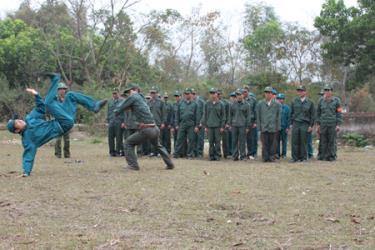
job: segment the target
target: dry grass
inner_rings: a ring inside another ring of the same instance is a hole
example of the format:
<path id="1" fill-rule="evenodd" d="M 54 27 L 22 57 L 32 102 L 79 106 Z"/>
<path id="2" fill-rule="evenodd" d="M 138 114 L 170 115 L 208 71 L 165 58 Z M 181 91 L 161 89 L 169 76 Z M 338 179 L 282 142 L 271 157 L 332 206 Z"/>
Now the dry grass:
<path id="1" fill-rule="evenodd" d="M 350 148 L 341 149 L 338 162 L 330 163 L 313 161 L 303 164 L 290 164 L 286 161 L 270 164 L 252 161 L 234 163 L 230 161 L 211 162 L 198 160 L 175 160 L 176 169 L 172 171 L 163 170 L 164 166 L 160 159 L 141 159 L 141 172 L 124 171 L 124 158 L 108 158 L 106 143 L 94 144 L 92 139 L 72 142 L 72 160 L 54 159 L 52 146 L 45 146 L 39 150 L 32 178 L 15 178 L 21 171 L 21 146 L 7 142 L 9 136 L 2 132 L 0 136 L 0 190 L 0 249 L 237 249 L 375 249 L 375 185 L 374 150 L 361 150 Z"/>

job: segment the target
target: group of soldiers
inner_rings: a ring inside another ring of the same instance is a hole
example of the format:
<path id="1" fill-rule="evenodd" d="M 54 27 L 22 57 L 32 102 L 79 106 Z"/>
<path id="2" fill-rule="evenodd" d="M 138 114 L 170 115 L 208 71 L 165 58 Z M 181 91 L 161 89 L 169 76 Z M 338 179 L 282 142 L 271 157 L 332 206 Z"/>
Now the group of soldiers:
<path id="1" fill-rule="evenodd" d="M 342 122 L 342 110 L 339 98 L 333 96 L 333 89 L 330 84 L 326 84 L 320 93 L 321 97 L 316 105 L 308 98 L 305 86 L 297 86 L 297 96 L 290 105 L 285 104 L 285 94 L 279 93 L 272 87 L 265 87 L 264 92 L 264 99 L 258 101 L 256 97 L 247 86 L 230 93 L 226 99 L 220 89 L 212 88 L 208 90 L 210 97 L 206 100 L 197 94 L 196 90 L 192 88 L 186 88 L 183 92 L 177 91 L 173 92 L 174 102 L 170 101 L 168 93 L 160 95 L 157 87 L 152 87 L 147 96 L 140 95 L 144 98 L 155 121 L 155 125 L 160 129 L 160 143 L 175 158 L 199 159 L 203 158 L 204 142 L 207 136 L 209 145 L 208 158 L 212 161 L 229 158 L 235 161 L 248 159 L 253 160 L 257 157 L 258 141 L 259 134 L 262 142 L 262 161 L 267 162 L 272 162 L 281 158 L 286 158 L 287 153 L 288 135 L 291 129 L 291 162 L 303 162 L 312 157 L 312 134 L 314 127 L 320 140 L 317 158 L 321 160 L 333 161 L 337 158 L 336 149 L 336 136 Z M 139 130 L 139 124 L 131 108 L 119 114 L 115 114 L 116 108 L 127 98 L 126 94 L 121 94 L 117 88 L 112 91 L 112 98 L 108 103 L 107 117 L 109 152 L 110 156 L 121 156 L 125 155 L 123 141 Z M 158 150 L 147 141 L 137 147 L 138 155 L 158 156 Z M 130 83 L 129 88 L 136 89 L 140 93 L 138 84 Z"/>

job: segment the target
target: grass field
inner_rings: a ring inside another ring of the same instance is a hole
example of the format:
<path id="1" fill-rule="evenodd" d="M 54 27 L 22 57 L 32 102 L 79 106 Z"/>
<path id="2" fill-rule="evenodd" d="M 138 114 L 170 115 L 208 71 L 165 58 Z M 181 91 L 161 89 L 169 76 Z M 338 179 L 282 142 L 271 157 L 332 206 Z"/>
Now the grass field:
<path id="1" fill-rule="evenodd" d="M 141 172 L 124 171 L 125 162 L 123 158 L 108 158 L 107 145 L 91 138 L 72 142 L 72 160 L 56 159 L 53 155 L 53 146 L 44 146 L 39 151 L 31 178 L 16 178 L 21 172 L 21 159 L 22 147 L 4 132 L 0 132 L 0 249 L 375 249 L 375 150 L 340 148 L 339 160 L 335 162 L 322 162 L 312 161 L 302 164 L 290 164 L 287 160 L 276 163 L 266 164 L 259 161 L 235 162 L 228 160 L 217 162 L 202 160 L 175 160 L 176 170 L 166 171 L 161 159 L 140 159 Z"/>

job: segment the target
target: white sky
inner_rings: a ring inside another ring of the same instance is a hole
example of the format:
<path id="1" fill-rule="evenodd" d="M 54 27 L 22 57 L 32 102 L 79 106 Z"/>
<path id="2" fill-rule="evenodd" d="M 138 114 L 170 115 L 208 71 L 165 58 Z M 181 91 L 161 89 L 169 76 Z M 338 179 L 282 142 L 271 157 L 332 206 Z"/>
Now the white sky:
<path id="1" fill-rule="evenodd" d="M 243 16 L 244 6 L 246 2 L 254 2 L 254 0 L 174 0 L 140 0 L 142 1 L 132 8 L 136 11 L 145 13 L 152 9 L 162 10 L 163 9 L 169 8 L 178 10 L 181 14 L 186 15 L 190 14 L 192 8 L 202 5 L 202 13 L 205 13 L 209 11 L 217 10 L 221 12 L 225 22 L 229 26 L 233 28 L 237 28 L 242 16 Z M 282 22 L 297 22 L 306 28 L 313 29 L 313 21 L 315 16 L 319 15 L 321 7 L 325 0 L 262 0 L 268 5 L 273 6 L 277 15 L 278 15 Z M 16 10 L 22 1 L 23 0 L 0 0 L 0 17 L 4 17 L 7 12 Z M 357 4 L 357 0 L 343 0 L 347 6 L 352 6 Z M 44 0 L 30 0 L 37 7 Z M 97 3 L 104 3 L 109 1 L 103 0 L 96 0 Z"/>

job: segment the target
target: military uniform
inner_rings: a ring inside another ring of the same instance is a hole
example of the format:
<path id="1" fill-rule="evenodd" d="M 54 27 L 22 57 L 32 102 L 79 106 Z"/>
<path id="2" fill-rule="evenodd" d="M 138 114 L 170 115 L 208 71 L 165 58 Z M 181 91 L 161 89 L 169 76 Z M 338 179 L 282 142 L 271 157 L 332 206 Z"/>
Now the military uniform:
<path id="1" fill-rule="evenodd" d="M 174 116 L 173 105 L 170 103 L 169 103 L 167 99 L 168 97 L 167 92 L 164 96 L 165 116 L 165 126 L 162 130 L 161 128 L 161 142 L 163 146 L 167 149 L 168 153 L 171 153 L 171 129 L 173 125 L 174 121 Z"/>
<path id="2" fill-rule="evenodd" d="M 303 161 L 307 160 L 308 155 L 307 154 L 308 149 L 307 147 L 307 143 L 308 129 L 313 127 L 315 119 L 315 111 L 314 104 L 307 96 L 302 100 L 299 96 L 291 103 L 291 115 L 292 135 L 292 162 Z M 306 91 L 305 86 L 301 86 L 296 90 L 301 91 Z"/>
<path id="3" fill-rule="evenodd" d="M 316 121 L 319 126 L 320 141 L 319 144 L 319 155 L 318 160 L 332 161 L 337 159 L 336 147 L 336 128 L 342 124 L 343 120 L 341 103 L 339 98 L 333 96 L 331 97 L 322 97 L 319 102 L 317 109 L 317 121 Z M 328 91 L 332 91 L 332 88 L 328 83 L 323 90 Z"/>
<path id="4" fill-rule="evenodd" d="M 280 104 L 282 105 L 281 110 L 281 125 L 278 144 L 277 153 L 279 157 L 285 158 L 287 153 L 288 131 L 288 130 L 290 126 L 290 108 L 289 106 L 285 104 Z M 285 99 L 285 95 L 280 93 L 279 93 L 277 97 L 277 99 Z"/>
<path id="5" fill-rule="evenodd" d="M 113 99 L 108 102 L 108 107 L 107 116 L 106 120 L 108 124 L 108 134 L 109 154 L 112 156 L 118 156 L 122 154 L 123 154 L 123 137 L 121 125 L 123 121 L 123 114 L 118 115 L 120 116 L 115 116 L 114 112 L 113 112 L 117 105 L 121 102 L 121 98 L 115 98 L 117 99 Z M 118 90 L 115 89 L 113 92 L 118 94 Z"/>
<path id="6" fill-rule="evenodd" d="M 203 157 L 204 149 L 204 143 L 205 133 L 204 128 L 199 127 L 199 130 L 196 135 L 196 146 L 194 150 L 194 155 L 199 158 Z M 196 96 L 195 100 L 197 104 L 197 118 L 199 122 L 202 119 L 205 102 L 202 97 L 198 96 Z"/>
<path id="7" fill-rule="evenodd" d="M 227 125 L 222 134 L 222 145 L 223 157 L 226 158 L 230 155 L 231 155 L 230 146 L 231 142 L 229 136 L 230 132 L 228 128 L 228 126 Z M 224 123 L 226 126 L 228 123 L 229 115 L 231 103 L 227 100 L 223 98 L 222 98 L 219 100 L 223 103 L 225 110 L 225 118 L 226 116 Z"/>
<path id="8" fill-rule="evenodd" d="M 186 139 L 187 141 L 187 157 L 190 158 L 194 157 L 194 149 L 196 146 L 196 135 L 194 131 L 195 128 L 198 128 L 199 124 L 198 116 L 198 105 L 193 99 L 189 100 L 184 99 L 178 106 L 178 109 L 176 113 L 175 121 L 176 127 L 178 130 L 176 146 L 176 150 L 174 153 L 174 157 L 179 158 L 177 157 L 182 157 L 183 153 L 184 145 Z M 186 89 L 184 94 L 191 93 L 191 89 Z"/>
<path id="9" fill-rule="evenodd" d="M 61 149 L 62 143 L 62 139 L 64 143 L 63 152 L 64 154 L 64 158 L 70 158 L 70 132 L 68 132 L 63 135 L 63 136 L 56 138 L 55 147 L 55 155 L 57 158 L 61 158 L 62 156 L 61 151 L 63 150 Z M 58 91 L 59 89 L 63 89 L 67 90 L 67 86 L 64 83 L 60 82 L 58 87 Z M 65 102 L 64 101 L 64 99 L 62 99 L 58 96 L 57 95 L 57 100 L 61 103 Z"/>
<path id="10" fill-rule="evenodd" d="M 157 149 L 157 153 L 160 154 L 168 169 L 174 168 L 174 165 L 169 157 L 168 153 L 165 148 L 161 145 L 159 140 L 160 132 L 159 128 L 156 126 L 154 118 L 151 112 L 149 107 L 144 99 L 139 93 L 134 93 L 120 103 L 114 111 L 116 115 L 123 113 L 127 109 L 131 109 L 134 116 L 139 124 L 139 130 L 127 138 L 124 144 L 126 160 L 128 164 L 128 168 L 132 170 L 139 170 L 139 167 L 136 154 L 135 153 L 135 146 L 140 145 L 145 141 L 149 141 L 153 147 Z M 133 90 L 136 88 L 136 85 L 129 85 L 125 90 L 125 92 Z"/>
<path id="11" fill-rule="evenodd" d="M 257 114 L 257 126 L 261 133 L 262 147 L 262 157 L 264 162 L 270 162 L 274 161 L 275 151 L 275 144 L 274 140 L 276 139 L 275 134 L 280 130 L 281 122 L 281 105 L 273 99 L 269 101 L 265 100 L 260 101 L 257 105 L 256 116 Z M 266 87 L 264 91 L 266 93 L 272 92 L 272 87 Z"/>
<path id="12" fill-rule="evenodd" d="M 220 160 L 220 151 L 221 149 L 220 144 L 221 138 L 221 134 L 224 130 L 226 118 L 226 112 L 224 104 L 218 99 L 216 101 L 210 100 L 205 103 L 203 110 L 203 114 L 201 122 L 202 126 L 207 128 L 209 144 L 209 156 L 210 160 Z M 214 89 L 210 89 L 210 94 L 216 94 L 218 90 Z"/>
<path id="13" fill-rule="evenodd" d="M 256 126 L 254 128 L 253 124 L 256 124 L 256 109 L 257 101 L 255 96 L 251 92 L 246 101 L 249 103 L 251 111 L 252 116 L 251 117 L 251 121 L 250 128 L 247 134 L 247 156 L 250 157 L 256 157 L 257 153 L 258 141 L 258 130 Z"/>
<path id="14" fill-rule="evenodd" d="M 242 100 L 237 100 L 230 106 L 229 117 L 229 126 L 231 127 L 232 139 L 233 152 L 232 157 L 234 161 L 239 159 L 244 160 L 246 156 L 246 130 L 249 126 L 251 121 L 251 114 L 250 105 L 246 101 Z M 241 91 L 236 91 L 237 96 L 242 95 Z"/>
<path id="15" fill-rule="evenodd" d="M 153 116 L 156 124 L 159 128 L 164 127 L 166 120 L 166 114 L 164 102 L 157 96 L 156 95 L 158 92 L 156 88 L 157 87 L 152 87 L 151 91 L 150 92 L 155 94 L 155 96 L 151 98 L 148 102 L 148 105 Z M 157 149 L 152 147 L 151 148 L 151 155 L 157 155 Z M 160 135 L 162 135 L 161 132 Z"/>

